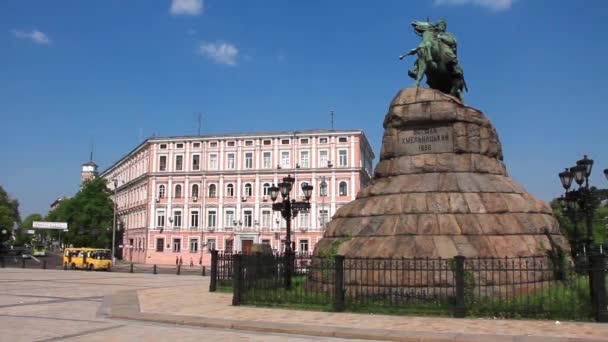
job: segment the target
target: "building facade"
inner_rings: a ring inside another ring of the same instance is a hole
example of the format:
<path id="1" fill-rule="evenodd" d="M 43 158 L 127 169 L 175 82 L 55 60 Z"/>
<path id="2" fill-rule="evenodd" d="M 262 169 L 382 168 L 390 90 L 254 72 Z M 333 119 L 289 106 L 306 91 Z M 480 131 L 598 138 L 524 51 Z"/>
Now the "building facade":
<path id="1" fill-rule="evenodd" d="M 292 193 L 299 200 L 303 199 L 302 182 L 314 185 L 310 211 L 293 218 L 291 241 L 295 242 L 295 252 L 312 252 L 332 215 L 340 206 L 354 199 L 359 189 L 367 185 L 371 178 L 374 154 L 362 130 L 313 130 L 308 131 L 157 138 L 148 139 L 100 174 L 114 192 L 119 226 L 123 231 L 122 252 L 123 258 L 138 263 L 173 264 L 181 258 L 184 264 L 210 264 L 210 250 L 248 252 L 255 243 L 270 244 L 275 251 L 283 250 L 287 225 L 278 212 L 273 212 L 268 189 L 271 185 L 280 183 L 288 174 L 296 179 Z"/>

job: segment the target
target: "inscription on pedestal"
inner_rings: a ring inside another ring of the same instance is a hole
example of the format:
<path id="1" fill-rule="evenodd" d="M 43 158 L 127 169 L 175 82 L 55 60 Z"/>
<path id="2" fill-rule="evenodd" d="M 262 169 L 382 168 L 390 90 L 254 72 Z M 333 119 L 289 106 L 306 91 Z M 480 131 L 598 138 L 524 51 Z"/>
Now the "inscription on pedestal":
<path id="1" fill-rule="evenodd" d="M 453 152 L 453 134 L 451 126 L 421 126 L 406 129 L 399 132 L 398 135 L 397 153 L 405 155 L 414 155 L 426 153 L 436 153 Z"/>

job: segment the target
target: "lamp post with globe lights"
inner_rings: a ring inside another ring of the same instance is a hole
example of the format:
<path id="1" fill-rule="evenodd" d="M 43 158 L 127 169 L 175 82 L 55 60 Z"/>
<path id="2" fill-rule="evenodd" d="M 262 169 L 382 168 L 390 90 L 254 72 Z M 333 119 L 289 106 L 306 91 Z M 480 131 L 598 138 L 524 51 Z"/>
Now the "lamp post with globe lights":
<path id="1" fill-rule="evenodd" d="M 305 201 L 298 201 L 292 199 L 290 194 L 296 179 L 287 175 L 279 185 L 273 185 L 269 188 L 270 196 L 273 202 L 272 211 L 279 211 L 286 222 L 285 255 L 284 254 L 285 264 L 285 286 L 288 290 L 291 286 L 291 269 L 293 265 L 291 260 L 293 257 L 293 251 L 291 241 L 291 220 L 297 216 L 299 212 L 308 212 L 310 209 L 310 199 L 312 195 L 313 186 L 306 183 L 302 183 L 302 189 Z M 280 193 L 282 199 L 278 202 L 276 202 Z"/>

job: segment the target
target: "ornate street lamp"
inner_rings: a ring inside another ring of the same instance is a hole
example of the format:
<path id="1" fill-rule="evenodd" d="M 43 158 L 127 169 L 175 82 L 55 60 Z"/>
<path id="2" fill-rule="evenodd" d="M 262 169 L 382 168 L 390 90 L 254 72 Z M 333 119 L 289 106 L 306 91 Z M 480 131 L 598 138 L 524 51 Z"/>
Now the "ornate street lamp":
<path id="1" fill-rule="evenodd" d="M 310 199 L 312 195 L 313 186 L 312 186 L 307 183 L 302 183 L 302 190 L 305 197 L 305 201 L 297 201 L 291 198 L 290 194 L 296 179 L 287 175 L 278 186 L 272 185 L 269 189 L 270 195 L 273 202 L 272 210 L 281 212 L 282 217 L 286 220 L 285 256 L 285 288 L 291 288 L 291 269 L 293 265 L 291 259 L 293 256 L 293 252 L 291 244 L 291 222 L 292 218 L 296 217 L 299 212 L 307 212 L 310 208 Z M 282 200 L 278 202 L 274 203 L 278 198 L 279 193 L 281 194 Z"/>
<path id="2" fill-rule="evenodd" d="M 584 155 L 583 159 L 577 161 L 575 166 L 559 173 L 559 178 L 562 185 L 566 191 L 565 196 L 560 197 L 560 202 L 567 211 L 574 226 L 574 251 L 578 252 L 579 234 L 577 224 L 577 210 L 584 214 L 587 228 L 587 238 L 585 242 L 586 251 L 591 251 L 594 240 L 593 233 L 593 225 L 592 221 L 594 212 L 598 205 L 598 200 L 596 194 L 596 189 L 593 187 L 589 188 L 589 180 L 593 166 L 593 160 Z M 573 180 L 579 185 L 578 189 L 569 191 Z M 608 179 L 608 169 L 603 171 Z"/>

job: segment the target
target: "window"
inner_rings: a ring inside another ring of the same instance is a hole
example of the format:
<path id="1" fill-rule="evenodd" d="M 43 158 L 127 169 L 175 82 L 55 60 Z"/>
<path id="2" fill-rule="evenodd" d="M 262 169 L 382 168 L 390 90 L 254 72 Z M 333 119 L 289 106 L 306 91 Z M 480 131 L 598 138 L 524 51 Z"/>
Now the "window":
<path id="1" fill-rule="evenodd" d="M 175 210 L 173 214 L 173 226 L 176 227 L 181 227 L 182 225 L 182 211 L 180 210 Z"/>
<path id="2" fill-rule="evenodd" d="M 190 240 L 190 252 L 192 253 L 196 253 L 198 250 L 198 238 L 194 238 Z"/>
<path id="3" fill-rule="evenodd" d="M 263 145 L 271 145 L 271 140 L 264 140 L 263 143 Z"/>
<path id="4" fill-rule="evenodd" d="M 303 240 L 300 240 L 300 253 L 308 253 L 309 249 L 309 244 L 307 239 Z"/>
<path id="5" fill-rule="evenodd" d="M 308 228 L 309 226 L 309 213 L 305 212 L 301 212 L 299 215 L 299 227 L 302 228 Z"/>
<path id="6" fill-rule="evenodd" d="M 253 168 L 253 153 L 249 152 L 248 152 L 246 153 L 245 154 L 245 168 L 249 169 Z"/>
<path id="7" fill-rule="evenodd" d="M 267 169 L 270 168 L 271 168 L 271 152 L 264 152 L 263 155 L 263 168 Z"/>
<path id="8" fill-rule="evenodd" d="M 208 213 L 208 217 L 207 221 L 208 227 L 216 227 L 216 222 L 217 214 L 215 210 L 209 210 Z"/>
<path id="9" fill-rule="evenodd" d="M 230 209 L 225 211 L 225 226 L 228 227 L 232 227 L 234 224 L 235 218 L 234 214 L 234 210 Z"/>
<path id="10" fill-rule="evenodd" d="M 270 195 L 269 192 L 270 184 L 268 183 L 264 183 L 263 186 L 263 194 L 264 196 L 268 196 Z"/>
<path id="11" fill-rule="evenodd" d="M 161 149 L 167 149 L 167 144 L 160 144 L 159 147 Z"/>
<path id="12" fill-rule="evenodd" d="M 216 248 L 216 240 L 214 239 L 207 239 L 207 247 L 209 251 L 215 250 Z"/>
<path id="13" fill-rule="evenodd" d="M 328 195 L 328 191 L 327 182 L 323 181 L 322 181 L 319 188 L 320 188 L 319 192 L 320 196 L 326 196 Z"/>
<path id="14" fill-rule="evenodd" d="M 253 146 L 253 142 L 252 140 L 249 140 L 245 141 L 245 146 Z"/>
<path id="15" fill-rule="evenodd" d="M 319 143 L 322 144 L 326 144 L 328 141 L 329 140 L 325 137 L 321 138 L 319 138 Z"/>
<path id="16" fill-rule="evenodd" d="M 175 169 L 176 171 L 180 171 L 183 170 L 183 156 L 179 155 L 177 157 L 176 155 L 175 165 Z"/>
<path id="17" fill-rule="evenodd" d="M 227 154 L 227 168 L 230 169 L 234 169 L 235 167 L 235 157 L 234 153 L 231 153 Z"/>
<path id="18" fill-rule="evenodd" d="M 181 250 L 181 238 L 174 238 L 173 241 L 173 252 L 180 252 Z"/>
<path id="19" fill-rule="evenodd" d="M 210 154 L 209 157 L 209 169 L 212 170 L 217 170 L 218 163 L 217 158 L 218 158 L 217 154 Z"/>
<path id="20" fill-rule="evenodd" d="M 271 225 L 271 211 L 267 210 L 263 210 L 262 213 L 262 227 L 270 227 Z"/>
<path id="21" fill-rule="evenodd" d="M 344 167 L 348 166 L 347 165 L 347 150 L 339 150 L 339 166 Z"/>
<path id="22" fill-rule="evenodd" d="M 166 171 L 167 165 L 167 156 L 160 156 L 159 159 L 159 171 Z"/>
<path id="23" fill-rule="evenodd" d="M 310 141 L 306 138 L 302 139 L 300 141 L 301 144 L 308 144 L 309 142 Z"/>
<path id="24" fill-rule="evenodd" d="M 156 252 L 163 252 L 164 250 L 164 238 L 157 238 L 156 241 Z"/>
<path id="25" fill-rule="evenodd" d="M 225 242 L 224 252 L 232 253 L 233 249 L 233 239 L 229 238 L 230 239 L 226 239 Z"/>
<path id="26" fill-rule="evenodd" d="M 191 213 L 190 222 L 190 226 L 193 227 L 198 227 L 199 225 L 199 211 L 197 210 L 192 210 Z"/>
<path id="27" fill-rule="evenodd" d="M 348 141 L 348 138 L 346 137 L 340 137 L 339 140 L 340 143 L 344 143 Z"/>
<path id="28" fill-rule="evenodd" d="M 182 143 L 177 143 L 176 146 L 176 148 L 180 149 L 184 147 L 184 144 Z"/>
<path id="29" fill-rule="evenodd" d="M 281 142 L 281 144 L 286 145 L 287 145 L 291 142 L 290 141 L 289 139 L 282 139 Z"/>
<path id="30" fill-rule="evenodd" d="M 290 158 L 289 151 L 282 151 L 281 154 L 281 167 L 288 168 L 290 167 Z"/>
<path id="31" fill-rule="evenodd" d="M 191 195 L 192 197 L 197 198 L 199 195 L 199 185 L 197 184 L 193 184 L 192 186 Z"/>
<path id="32" fill-rule="evenodd" d="M 234 185 L 232 184 L 227 184 L 226 189 L 226 197 L 234 197 Z"/>
<path id="33" fill-rule="evenodd" d="M 163 210 L 157 210 L 157 217 L 156 224 L 157 222 L 157 227 L 164 227 L 165 225 L 165 211 Z"/>
<path id="34" fill-rule="evenodd" d="M 236 146 L 235 145 L 235 142 L 233 141 L 229 141 L 228 143 L 227 141 L 227 146 L 232 147 Z"/>
<path id="35" fill-rule="evenodd" d="M 194 144 L 193 142 L 193 148 L 200 148 L 200 143 L 199 142 L 195 142 Z"/>
<path id="36" fill-rule="evenodd" d="M 174 197 L 177 198 L 181 198 L 182 196 L 182 186 L 179 184 L 178 183 L 175 187 Z"/>
<path id="37" fill-rule="evenodd" d="M 319 218 L 320 224 L 323 229 L 325 228 L 328 222 L 328 210 L 326 209 L 322 209 L 320 210 L 319 211 Z"/>
<path id="38" fill-rule="evenodd" d="M 339 183 L 339 196 L 347 196 L 348 194 L 348 187 L 346 182 L 344 181 L 343 181 Z"/>
<path id="39" fill-rule="evenodd" d="M 320 151 L 319 152 L 319 158 L 320 166 L 323 167 L 327 167 L 328 165 L 328 151 L 326 150 L 322 150 Z"/>
<path id="40" fill-rule="evenodd" d="M 217 147 L 218 143 L 216 142 L 210 142 L 210 147 Z"/>
<path id="41" fill-rule="evenodd" d="M 165 185 L 161 185 L 163 184 L 159 185 L 158 192 L 158 198 L 162 198 L 165 197 L 166 189 Z"/>
<path id="42" fill-rule="evenodd" d="M 252 227 L 253 219 L 253 215 L 251 210 L 246 210 L 243 212 L 244 222 L 244 226 L 247 227 Z"/>
<path id="43" fill-rule="evenodd" d="M 301 151 L 300 154 L 300 167 L 307 168 L 309 167 L 309 152 L 307 151 Z"/>
<path id="44" fill-rule="evenodd" d="M 270 245 L 271 240 L 267 239 L 263 239 L 261 243 L 263 244 Z"/>
<path id="45" fill-rule="evenodd" d="M 199 170 L 200 168 L 200 155 L 193 155 L 192 158 L 192 170 Z"/>
<path id="46" fill-rule="evenodd" d="M 246 183 L 244 187 L 244 196 L 249 197 L 253 196 L 252 195 L 252 185 L 250 183 Z"/>
<path id="47" fill-rule="evenodd" d="M 209 186 L 209 190 L 208 197 L 213 198 L 215 198 L 217 195 L 217 188 L 215 184 L 210 184 Z"/>

